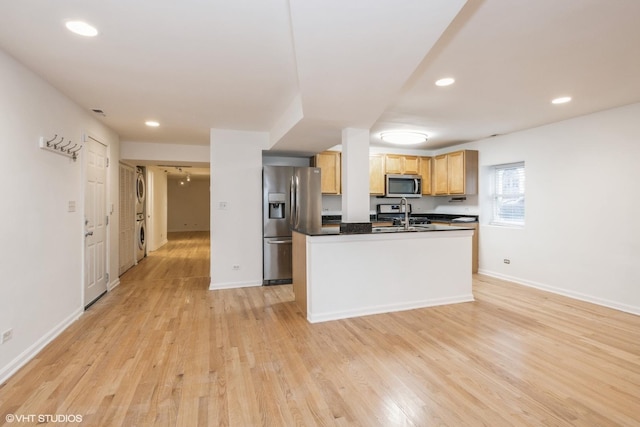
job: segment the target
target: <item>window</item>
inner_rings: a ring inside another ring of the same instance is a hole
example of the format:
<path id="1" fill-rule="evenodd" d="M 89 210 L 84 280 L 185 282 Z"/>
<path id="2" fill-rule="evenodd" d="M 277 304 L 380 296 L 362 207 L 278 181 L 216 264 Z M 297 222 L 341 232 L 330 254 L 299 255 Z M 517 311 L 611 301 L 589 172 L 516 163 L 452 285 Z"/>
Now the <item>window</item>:
<path id="1" fill-rule="evenodd" d="M 518 226 L 524 226 L 525 218 L 525 167 L 524 162 L 499 165 L 494 166 L 493 214 L 493 218 L 491 222 L 493 225 Z"/>

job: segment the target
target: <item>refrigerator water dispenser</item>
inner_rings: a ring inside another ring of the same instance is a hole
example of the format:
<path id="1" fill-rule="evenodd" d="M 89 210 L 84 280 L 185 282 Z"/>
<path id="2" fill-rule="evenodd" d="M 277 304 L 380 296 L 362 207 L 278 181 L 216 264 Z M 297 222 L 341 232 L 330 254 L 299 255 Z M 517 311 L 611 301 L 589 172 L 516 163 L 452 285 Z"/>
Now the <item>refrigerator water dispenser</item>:
<path id="1" fill-rule="evenodd" d="M 276 219 L 281 219 L 285 218 L 285 193 L 268 193 L 269 214 L 269 218 Z"/>

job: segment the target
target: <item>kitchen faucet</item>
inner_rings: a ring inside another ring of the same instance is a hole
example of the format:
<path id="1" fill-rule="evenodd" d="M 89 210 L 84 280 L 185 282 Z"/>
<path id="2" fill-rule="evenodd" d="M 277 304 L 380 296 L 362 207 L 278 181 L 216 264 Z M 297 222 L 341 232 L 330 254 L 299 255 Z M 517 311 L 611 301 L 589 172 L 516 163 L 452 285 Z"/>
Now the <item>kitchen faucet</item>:
<path id="1" fill-rule="evenodd" d="M 400 209 L 402 213 L 402 208 L 404 204 L 404 218 L 405 216 L 404 223 L 404 229 L 407 230 L 409 229 L 409 216 L 408 203 L 406 197 L 402 197 L 400 203 Z"/>

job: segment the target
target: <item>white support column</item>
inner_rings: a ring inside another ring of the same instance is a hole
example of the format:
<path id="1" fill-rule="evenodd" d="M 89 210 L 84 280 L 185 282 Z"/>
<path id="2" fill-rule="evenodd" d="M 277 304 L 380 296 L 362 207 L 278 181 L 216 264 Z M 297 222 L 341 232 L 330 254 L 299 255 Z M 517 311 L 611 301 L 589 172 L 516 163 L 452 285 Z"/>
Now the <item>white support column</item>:
<path id="1" fill-rule="evenodd" d="M 344 128 L 342 132 L 342 222 L 369 222 L 370 218 L 369 213 L 370 209 L 369 188 L 369 147 L 370 133 L 368 129 Z"/>
<path id="2" fill-rule="evenodd" d="M 269 133 L 218 129 L 211 129 L 210 163 L 211 167 L 211 278 L 210 289 L 233 288 L 249 286 L 260 286 L 262 281 L 262 151 L 268 146 Z"/>

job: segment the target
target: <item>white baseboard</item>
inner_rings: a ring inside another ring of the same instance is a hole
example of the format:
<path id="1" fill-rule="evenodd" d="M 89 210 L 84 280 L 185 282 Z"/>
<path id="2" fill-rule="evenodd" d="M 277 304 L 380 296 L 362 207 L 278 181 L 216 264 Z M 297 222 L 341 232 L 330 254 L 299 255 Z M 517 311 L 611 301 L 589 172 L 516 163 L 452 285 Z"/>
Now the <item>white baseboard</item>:
<path id="1" fill-rule="evenodd" d="M 478 274 L 484 275 L 508 281 L 521 285 L 549 292 L 582 301 L 614 309 L 636 315 L 640 315 L 640 307 L 630 305 L 578 292 L 564 289 L 537 282 L 482 269 L 479 269 Z"/>
<path id="2" fill-rule="evenodd" d="M 248 281 L 250 282 L 228 282 L 216 283 L 214 284 L 212 280 L 210 283 L 209 290 L 214 290 L 229 289 L 238 288 L 251 287 L 262 286 L 262 282 Z"/>
<path id="3" fill-rule="evenodd" d="M 306 319 L 311 323 L 315 323 L 363 316 L 377 314 L 410 310 L 414 309 L 423 308 L 474 301 L 473 294 L 444 298 L 432 299 L 415 302 L 411 302 L 369 307 L 364 307 L 360 309 L 326 313 L 313 313 L 309 312 Z"/>
<path id="4" fill-rule="evenodd" d="M 115 278 L 117 279 L 108 284 L 107 290 L 110 292 L 111 291 L 115 288 L 120 284 L 120 282 L 119 278 Z"/>
<path id="5" fill-rule="evenodd" d="M 84 312 L 83 308 L 78 308 L 78 309 L 42 337 L 13 360 L 6 366 L 0 368 L 0 385 L 8 379 L 33 358 L 48 344 L 52 341 L 81 316 Z"/>

